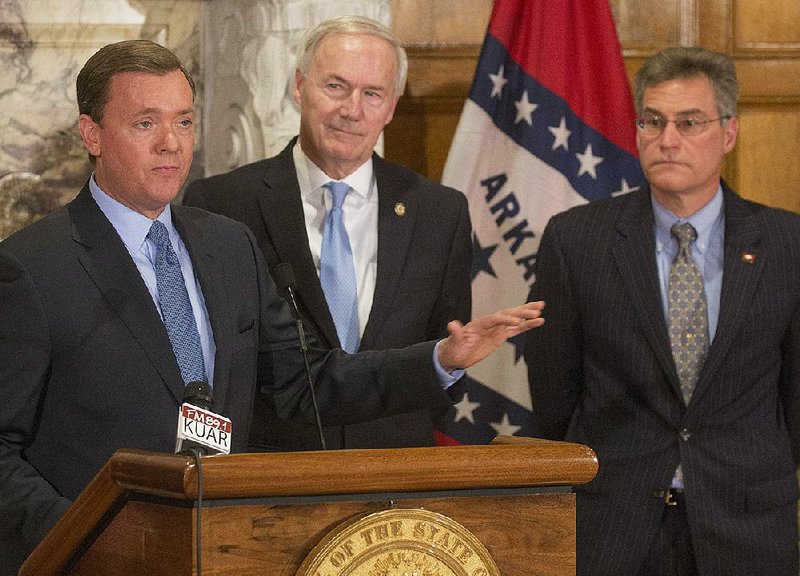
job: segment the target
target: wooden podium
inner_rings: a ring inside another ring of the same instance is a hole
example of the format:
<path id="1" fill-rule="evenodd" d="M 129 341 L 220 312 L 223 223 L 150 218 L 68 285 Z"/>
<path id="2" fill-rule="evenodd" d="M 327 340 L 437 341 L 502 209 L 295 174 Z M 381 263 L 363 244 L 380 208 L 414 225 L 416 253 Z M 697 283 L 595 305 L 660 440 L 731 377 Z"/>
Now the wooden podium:
<path id="1" fill-rule="evenodd" d="M 455 555 L 471 533 L 490 556 L 502 576 L 575 575 L 575 496 L 563 487 L 586 483 L 595 476 L 598 464 L 594 452 L 586 446 L 527 438 L 499 437 L 491 445 L 424 448 L 220 455 L 201 458 L 202 501 L 199 535 L 197 528 L 198 469 L 192 457 L 120 449 L 107 463 L 24 564 L 20 575 L 196 575 L 198 542 L 203 574 L 293 576 L 310 562 L 327 541 L 332 561 L 342 570 L 315 570 L 312 576 L 338 574 L 402 574 L 403 570 L 387 568 L 389 560 L 368 572 L 349 572 L 346 564 L 352 543 L 373 543 L 403 529 L 398 521 L 360 532 L 339 546 L 336 533 L 342 527 L 385 510 L 439 515 L 468 534 L 439 528 L 426 520 L 413 523 L 411 530 L 431 545 L 415 544 L 417 562 L 428 552 L 450 548 Z M 467 572 L 456 566 L 447 574 L 492 575 L 482 569 Z M 384 554 L 398 566 L 403 554 Z"/>

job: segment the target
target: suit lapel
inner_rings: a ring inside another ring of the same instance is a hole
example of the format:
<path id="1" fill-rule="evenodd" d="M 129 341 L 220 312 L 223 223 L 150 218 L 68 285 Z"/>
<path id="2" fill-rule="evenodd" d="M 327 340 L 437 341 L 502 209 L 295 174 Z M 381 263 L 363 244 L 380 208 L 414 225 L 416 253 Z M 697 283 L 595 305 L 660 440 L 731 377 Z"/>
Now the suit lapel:
<path id="1" fill-rule="evenodd" d="M 181 206 L 172 206 L 173 221 L 190 255 L 194 271 L 199 281 L 212 329 L 216 350 L 214 364 L 214 401 L 217 406 L 223 406 L 228 388 L 227 381 L 232 355 L 231 337 L 234 333 L 227 303 L 222 276 L 222 267 L 224 259 L 217 253 L 217 247 L 212 238 L 204 232 L 202 228 L 189 218 Z"/>
<path id="2" fill-rule="evenodd" d="M 91 197 L 87 184 L 69 208 L 74 240 L 87 248 L 80 259 L 82 265 L 110 306 L 114 309 L 133 337 L 144 351 L 178 402 L 182 399 L 184 385 L 166 330 L 149 293 L 125 246 L 111 224 Z"/>
<path id="3" fill-rule="evenodd" d="M 307 311 L 306 318 L 310 319 L 312 324 L 311 328 L 324 346 L 333 348 L 340 346 L 334 324 L 328 308 L 311 253 L 306 229 L 301 197 L 292 155 L 295 138 L 268 167 L 264 177 L 264 190 L 258 193 L 258 202 L 265 225 L 280 262 L 292 263 L 300 304 Z"/>
<path id="4" fill-rule="evenodd" d="M 715 378 L 715 374 L 722 365 L 731 345 L 736 339 L 741 324 L 745 316 L 742 312 L 752 301 L 768 255 L 759 248 L 762 232 L 753 213 L 746 203 L 723 183 L 725 219 L 725 236 L 722 285 L 718 323 L 715 337 L 709 349 L 705 363 L 699 377 L 690 405 L 695 404 Z M 745 258 L 748 254 L 753 258 Z"/>
<path id="5" fill-rule="evenodd" d="M 418 205 L 411 188 L 411 183 L 376 154 L 372 154 L 378 192 L 378 247 L 376 284 L 370 313 L 361 344 L 362 349 L 368 349 L 381 330 L 394 302 L 394 297 L 405 263 L 417 217 Z"/>
<path id="6" fill-rule="evenodd" d="M 672 357 L 667 328 L 662 306 L 655 255 L 654 221 L 650 199 L 649 187 L 645 186 L 641 190 L 631 193 L 629 201 L 621 214 L 617 224 L 618 237 L 612 247 L 612 252 L 628 295 L 650 346 L 677 394 L 681 393 Z"/>

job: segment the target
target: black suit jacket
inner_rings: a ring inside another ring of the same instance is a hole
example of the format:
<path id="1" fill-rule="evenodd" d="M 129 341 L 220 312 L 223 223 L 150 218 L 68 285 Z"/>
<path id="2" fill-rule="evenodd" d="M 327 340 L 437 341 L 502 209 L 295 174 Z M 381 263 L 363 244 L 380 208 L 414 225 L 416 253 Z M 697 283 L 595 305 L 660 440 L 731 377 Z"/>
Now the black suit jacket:
<path id="1" fill-rule="evenodd" d="M 445 336 L 447 323 L 454 319 L 469 321 L 471 306 L 470 270 L 471 262 L 471 228 L 466 198 L 459 192 L 431 182 L 411 171 L 373 155 L 379 202 L 377 276 L 373 303 L 359 350 L 378 350 L 400 347 Z M 281 263 L 291 263 L 296 279 L 300 311 L 306 327 L 318 336 L 322 346 L 331 349 L 340 346 L 309 247 L 299 187 L 292 155 L 295 138 L 278 156 L 239 168 L 229 173 L 192 182 L 187 189 L 183 202 L 225 215 L 244 223 L 253 231 L 271 269 Z M 433 422 L 447 410 L 450 400 L 443 395 L 426 410 L 378 419 L 372 422 L 345 427 L 325 427 L 328 447 L 360 448 L 429 445 L 433 443 Z M 252 449 L 315 449 L 319 447 L 318 434 L 312 426 L 288 422 L 275 426 L 272 406 L 265 404 L 257 407 L 252 440 Z M 405 212 L 399 216 L 395 206 L 404 205 Z M 330 424 L 330 415 L 324 414 L 323 423 Z"/>
<path id="2" fill-rule="evenodd" d="M 146 286 L 119 236 L 91 197 L 87 186 L 72 203 L 0 243 L 0 519 L 0 574 L 11 573 L 116 449 L 125 447 L 174 452 L 178 407 L 183 397 L 183 382 L 165 329 Z M 240 223 L 198 209 L 174 206 L 172 218 L 189 251 L 205 299 L 216 344 L 214 410 L 233 420 L 233 451 L 245 450 L 256 388 L 271 396 L 283 417 L 314 421 L 294 324 L 285 301 L 278 297 L 251 232 Z M 352 355 L 325 351 L 312 343 L 311 362 L 320 407 L 344 423 L 369 419 L 377 413 L 402 413 L 428 404 L 442 393 L 432 365 L 433 342 L 398 351 Z"/>
<path id="3" fill-rule="evenodd" d="M 648 188 L 617 198 L 590 203 L 552 218 L 541 240 L 532 299 L 545 299 L 547 324 L 527 336 L 526 357 L 536 420 L 544 436 L 587 444 L 597 452 L 601 468 L 593 482 L 577 489 L 578 574 L 597 576 L 636 573 L 657 534 L 665 504 L 652 493 L 669 486 L 679 460 L 684 468 L 688 517 L 700 575 L 797 575 L 797 480 L 795 476 L 800 445 L 800 216 L 746 201 L 724 186 L 724 263 L 718 327 L 688 407 L 682 399 L 662 307 L 655 255 L 654 220 Z"/>

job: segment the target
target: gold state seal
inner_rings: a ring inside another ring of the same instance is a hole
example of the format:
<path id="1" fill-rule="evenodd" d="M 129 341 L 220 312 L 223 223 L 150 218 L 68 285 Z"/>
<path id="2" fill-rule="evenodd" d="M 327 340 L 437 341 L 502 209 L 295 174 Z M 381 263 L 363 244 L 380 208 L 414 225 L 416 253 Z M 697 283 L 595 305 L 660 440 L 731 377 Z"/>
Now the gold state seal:
<path id="1" fill-rule="evenodd" d="M 500 576 L 497 567 L 486 549 L 478 539 L 464 527 L 446 516 L 421 509 L 392 509 L 371 514 L 338 526 L 313 549 L 299 570 L 297 576 Z"/>

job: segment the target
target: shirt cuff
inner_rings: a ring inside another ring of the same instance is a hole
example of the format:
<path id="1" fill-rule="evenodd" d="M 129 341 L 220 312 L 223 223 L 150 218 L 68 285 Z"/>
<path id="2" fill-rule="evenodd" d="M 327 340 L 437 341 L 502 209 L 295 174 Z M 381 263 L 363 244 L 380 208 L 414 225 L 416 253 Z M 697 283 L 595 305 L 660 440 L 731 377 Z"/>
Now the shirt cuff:
<path id="1" fill-rule="evenodd" d="M 438 355 L 438 351 L 441 341 L 438 341 L 435 345 L 433 353 L 433 361 L 434 367 L 443 390 L 446 390 L 461 378 L 465 374 L 465 370 L 461 369 L 456 369 L 451 372 L 446 371 L 439 362 Z"/>

